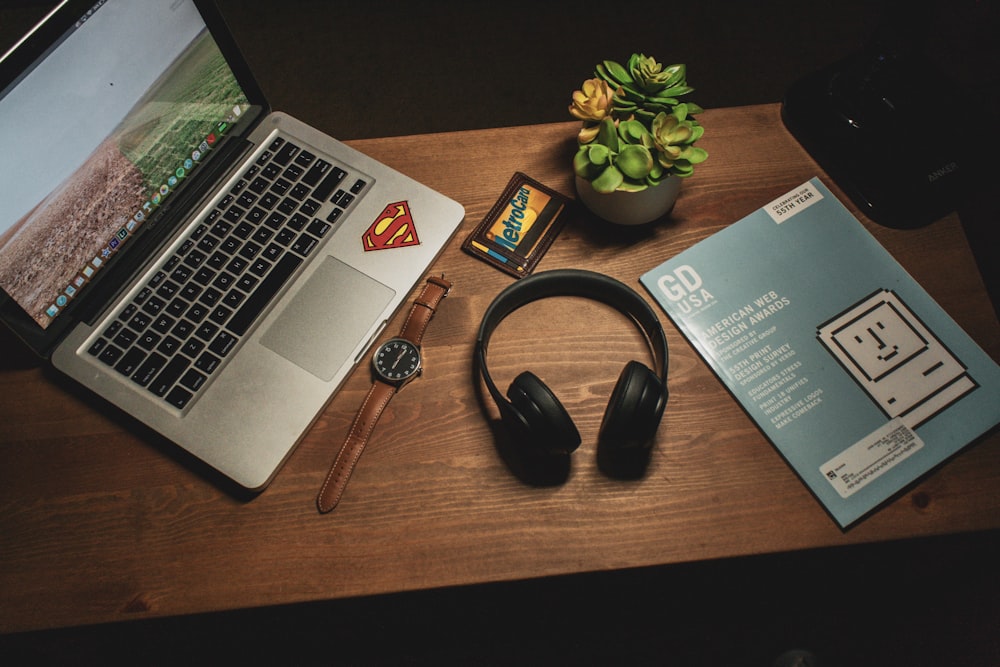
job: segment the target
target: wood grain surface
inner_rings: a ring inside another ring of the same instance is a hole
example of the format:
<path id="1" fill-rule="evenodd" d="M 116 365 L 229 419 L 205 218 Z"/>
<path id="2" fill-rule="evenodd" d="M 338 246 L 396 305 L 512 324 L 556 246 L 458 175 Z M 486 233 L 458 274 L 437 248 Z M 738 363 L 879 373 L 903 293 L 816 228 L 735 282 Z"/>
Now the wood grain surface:
<path id="1" fill-rule="evenodd" d="M 558 124 L 355 141 L 350 144 L 460 201 L 467 209 L 465 224 L 433 269 L 455 283 L 424 337 L 425 374 L 392 399 L 336 511 L 318 515 L 313 499 L 371 381 L 367 367 L 357 370 L 319 419 L 268 489 L 252 499 L 240 496 L 212 473 L 136 423 L 30 360 L 7 334 L 0 342 L 0 633 L 16 631 L 652 565 L 987 529 L 1000 528 L 1000 437 L 995 430 L 849 530 L 841 531 L 662 312 L 670 348 L 670 399 L 646 477 L 631 482 L 608 479 L 597 470 L 595 438 L 610 391 L 627 359 L 651 360 L 639 333 L 615 310 L 580 299 L 551 299 L 523 308 L 504 321 L 490 344 L 490 369 L 502 388 L 521 370 L 530 369 L 547 381 L 574 418 L 583 438 L 564 485 L 529 486 L 510 474 L 496 448 L 493 405 L 484 413 L 471 361 L 475 333 L 486 305 L 512 278 L 461 252 L 460 243 L 485 214 L 516 170 L 572 197 L 571 161 L 576 123 Z M 671 219 L 648 228 L 623 230 L 581 215 L 567 225 L 537 270 L 577 266 L 609 274 L 639 289 L 638 275 L 815 175 L 841 194 L 783 127 L 777 104 L 707 111 L 703 116 L 709 160 L 686 182 Z M 865 224 L 994 359 L 1000 358 L 1000 329 L 956 215 L 916 231 L 899 231 Z"/>

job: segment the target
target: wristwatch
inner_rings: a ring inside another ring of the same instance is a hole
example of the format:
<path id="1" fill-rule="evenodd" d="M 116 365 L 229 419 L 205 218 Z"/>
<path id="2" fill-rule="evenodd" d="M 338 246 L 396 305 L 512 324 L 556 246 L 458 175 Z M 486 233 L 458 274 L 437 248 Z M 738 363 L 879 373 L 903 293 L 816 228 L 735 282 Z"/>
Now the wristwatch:
<path id="1" fill-rule="evenodd" d="M 399 335 L 384 342 L 376 349 L 372 357 L 372 364 L 374 377 L 373 384 L 348 433 L 347 438 L 333 463 L 317 498 L 317 505 L 320 513 L 327 513 L 337 506 L 355 466 L 384 409 L 396 392 L 422 372 L 420 344 L 425 330 L 441 301 L 451 289 L 451 282 L 433 276 L 428 278 L 424 288 L 416 299 Z"/>

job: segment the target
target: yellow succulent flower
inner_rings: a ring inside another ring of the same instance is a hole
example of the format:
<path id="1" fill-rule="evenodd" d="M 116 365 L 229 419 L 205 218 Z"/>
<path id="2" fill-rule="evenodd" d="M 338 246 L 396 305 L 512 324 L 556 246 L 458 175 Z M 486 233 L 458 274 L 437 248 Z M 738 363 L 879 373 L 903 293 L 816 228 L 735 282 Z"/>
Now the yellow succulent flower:
<path id="1" fill-rule="evenodd" d="M 674 160 L 680 159 L 683 149 L 692 141 L 693 129 L 689 121 L 681 121 L 672 114 L 661 113 L 654 119 L 651 129 L 653 140 L 661 155 L 661 163 L 666 167 L 671 166 Z"/>
<path id="2" fill-rule="evenodd" d="M 610 113 L 613 97 L 613 92 L 607 82 L 599 78 L 593 78 L 583 82 L 580 90 L 574 91 L 569 111 L 572 116 L 584 121 L 600 122 Z"/>

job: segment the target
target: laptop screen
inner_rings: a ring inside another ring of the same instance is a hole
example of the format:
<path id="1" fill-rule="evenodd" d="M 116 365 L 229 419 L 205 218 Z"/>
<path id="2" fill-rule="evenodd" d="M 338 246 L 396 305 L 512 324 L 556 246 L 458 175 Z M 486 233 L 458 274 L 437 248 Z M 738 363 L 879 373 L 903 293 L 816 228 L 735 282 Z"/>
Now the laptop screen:
<path id="1" fill-rule="evenodd" d="M 218 141 L 249 108 L 249 102 L 191 0 L 99 0 L 80 15 L 55 44 L 0 93 L 0 142 L 4 177 L 0 178 L 0 287 L 40 328 L 47 328 L 88 286 L 94 278 L 199 166 Z"/>

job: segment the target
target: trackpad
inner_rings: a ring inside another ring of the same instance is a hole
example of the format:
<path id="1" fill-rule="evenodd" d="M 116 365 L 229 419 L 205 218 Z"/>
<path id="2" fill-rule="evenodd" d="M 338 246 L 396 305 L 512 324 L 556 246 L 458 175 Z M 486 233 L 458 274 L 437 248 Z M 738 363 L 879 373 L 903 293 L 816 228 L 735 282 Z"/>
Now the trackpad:
<path id="1" fill-rule="evenodd" d="M 261 338 L 261 343 L 278 354 L 325 381 L 330 381 L 345 362 L 353 363 L 352 354 L 396 292 L 391 289 L 329 255 L 307 281 Z"/>

